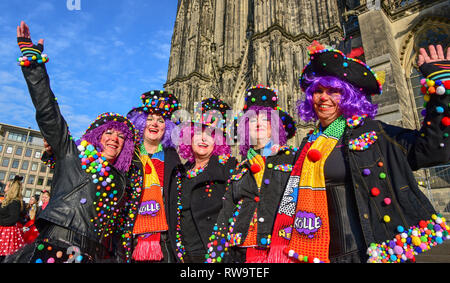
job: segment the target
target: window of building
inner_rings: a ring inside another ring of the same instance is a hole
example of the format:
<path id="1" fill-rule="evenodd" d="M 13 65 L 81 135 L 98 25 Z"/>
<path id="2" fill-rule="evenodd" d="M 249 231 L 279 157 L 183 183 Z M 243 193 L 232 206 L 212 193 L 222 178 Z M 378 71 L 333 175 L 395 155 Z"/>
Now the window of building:
<path id="1" fill-rule="evenodd" d="M 18 173 L 12 172 L 9 174 L 9 176 L 8 180 L 13 180 L 14 178 L 17 174 Z"/>
<path id="2" fill-rule="evenodd" d="M 30 189 L 26 189 L 24 195 L 24 197 L 28 198 L 31 197 L 32 190 Z"/>
<path id="3" fill-rule="evenodd" d="M 19 133 L 11 132 L 9 132 L 8 139 L 8 140 L 22 142 L 26 142 L 27 135 Z"/>
<path id="4" fill-rule="evenodd" d="M 9 145 L 7 145 L 6 152 L 8 154 L 12 154 L 13 150 L 13 146 Z"/>
<path id="5" fill-rule="evenodd" d="M 52 182 L 52 180 L 53 179 L 49 178 L 47 180 L 47 186 L 51 186 Z"/>
<path id="6" fill-rule="evenodd" d="M 0 181 L 4 181 L 4 180 L 6 176 L 6 172 L 2 171 L 0 171 Z"/>
<path id="7" fill-rule="evenodd" d="M 27 184 L 34 185 L 35 179 L 36 177 L 33 175 L 29 175 L 27 180 Z"/>
<path id="8" fill-rule="evenodd" d="M 37 171 L 38 167 L 38 163 L 33 162 L 31 166 L 31 171 Z"/>
<path id="9" fill-rule="evenodd" d="M 37 150 L 36 151 L 34 157 L 38 159 L 41 158 L 41 151 Z"/>
<path id="10" fill-rule="evenodd" d="M 28 148 L 27 148 L 25 152 L 25 157 L 31 157 L 32 155 L 32 149 Z"/>
<path id="11" fill-rule="evenodd" d="M 22 160 L 22 165 L 21 169 L 24 170 L 28 170 L 29 165 L 29 161 L 25 160 L 23 162 Z"/>
<path id="12" fill-rule="evenodd" d="M 45 173 L 47 169 L 47 166 L 45 164 L 41 164 L 40 171 L 41 173 Z"/>
<path id="13" fill-rule="evenodd" d="M 15 169 L 19 168 L 19 166 L 20 160 L 16 159 L 14 159 L 11 167 Z"/>
<path id="14" fill-rule="evenodd" d="M 11 158 L 3 157 L 2 162 L 2 166 L 4 167 L 8 167 L 9 165 L 10 159 Z"/>
<path id="15" fill-rule="evenodd" d="M 3 144 L 0 144 L 0 154 L 2 152 L 3 148 Z"/>
<path id="16" fill-rule="evenodd" d="M 15 155 L 21 156 L 23 152 L 23 147 L 20 147 L 20 146 L 16 148 Z"/>
<path id="17" fill-rule="evenodd" d="M 42 137 L 30 136 L 29 135 L 28 142 L 28 143 L 33 145 L 42 146 L 44 145 L 43 140 L 43 138 Z"/>
<path id="18" fill-rule="evenodd" d="M 42 186 L 44 182 L 44 178 L 38 178 L 37 183 L 37 185 Z"/>

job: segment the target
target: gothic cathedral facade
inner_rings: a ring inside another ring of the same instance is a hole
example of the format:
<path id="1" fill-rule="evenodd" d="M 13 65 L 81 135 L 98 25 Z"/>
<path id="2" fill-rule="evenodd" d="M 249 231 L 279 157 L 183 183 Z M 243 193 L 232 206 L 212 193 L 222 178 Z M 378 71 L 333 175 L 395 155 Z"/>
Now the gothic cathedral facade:
<path id="1" fill-rule="evenodd" d="M 295 116 L 296 101 L 303 98 L 298 82 L 302 70 L 309 60 L 307 48 L 314 40 L 338 48 L 347 54 L 362 60 L 384 78 L 383 94 L 372 99 L 380 106 L 377 118 L 388 123 L 410 128 L 419 128 L 423 100 L 419 93 L 419 76 L 415 64 L 417 54 L 420 47 L 425 47 L 432 43 L 441 43 L 446 49 L 450 44 L 450 1 L 438 0 L 179 0 L 171 47 L 170 59 L 165 89 L 174 92 L 186 109 L 193 110 L 194 103 L 208 97 L 221 98 L 236 110 L 243 108 L 245 90 L 253 85 L 262 84 L 278 90 L 280 97 L 281 107 Z M 298 122 L 298 136 L 291 142 L 296 146 L 312 125 Z"/>

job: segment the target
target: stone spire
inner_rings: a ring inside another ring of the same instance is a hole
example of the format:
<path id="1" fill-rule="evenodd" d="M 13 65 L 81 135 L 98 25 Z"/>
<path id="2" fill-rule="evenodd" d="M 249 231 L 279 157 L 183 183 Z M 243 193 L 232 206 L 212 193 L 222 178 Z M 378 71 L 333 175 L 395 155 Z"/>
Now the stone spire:
<path id="1" fill-rule="evenodd" d="M 337 42 L 343 37 L 337 0 L 179 0 L 176 21 L 172 41 L 172 46 L 167 81 L 164 87 L 178 95 L 183 106 L 192 111 L 194 102 L 210 96 L 219 97 L 231 105 L 233 109 L 243 109 L 245 90 L 252 85 L 261 84 L 270 86 L 278 90 L 281 98 L 280 105 L 294 116 L 296 102 L 301 96 L 298 80 L 304 66 L 309 60 L 306 47 L 310 45 L 314 39 L 326 44 Z"/>

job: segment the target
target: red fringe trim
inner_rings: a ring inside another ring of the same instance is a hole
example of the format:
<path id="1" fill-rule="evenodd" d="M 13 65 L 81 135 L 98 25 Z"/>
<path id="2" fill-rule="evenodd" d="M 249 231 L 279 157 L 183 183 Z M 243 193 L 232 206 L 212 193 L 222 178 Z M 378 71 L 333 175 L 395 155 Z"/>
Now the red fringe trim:
<path id="1" fill-rule="evenodd" d="M 248 247 L 246 253 L 246 263 L 267 263 L 268 255 L 268 250 L 264 249 L 259 249 L 252 247 Z"/>
<path id="2" fill-rule="evenodd" d="M 284 250 L 285 250 L 285 246 L 279 245 L 274 245 L 272 244 L 270 248 L 269 257 L 268 255 L 267 263 L 293 263 L 294 261 L 288 257 L 288 256 Z"/>
<path id="3" fill-rule="evenodd" d="M 160 261 L 163 259 L 163 255 L 160 244 L 160 233 L 156 233 L 149 236 L 142 237 L 142 236 L 138 238 L 138 242 L 134 250 L 132 257 L 135 261 Z"/>

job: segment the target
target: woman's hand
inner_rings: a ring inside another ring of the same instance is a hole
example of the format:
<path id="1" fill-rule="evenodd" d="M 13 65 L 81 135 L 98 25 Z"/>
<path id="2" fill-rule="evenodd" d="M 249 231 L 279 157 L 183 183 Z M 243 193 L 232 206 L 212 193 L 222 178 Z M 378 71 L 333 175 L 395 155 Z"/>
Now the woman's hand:
<path id="1" fill-rule="evenodd" d="M 44 40 L 42 39 L 39 40 L 37 45 L 33 44 L 31 40 L 30 31 L 28 26 L 23 20 L 17 28 L 17 40 L 18 44 L 23 56 L 22 58 L 19 58 L 20 66 L 28 66 L 31 64 L 30 61 L 37 61 L 39 64 L 48 62 L 48 56 L 42 53 L 44 49 Z"/>
<path id="2" fill-rule="evenodd" d="M 30 31 L 28 25 L 23 21 L 22 20 L 20 26 L 17 26 L 17 38 L 26 38 L 30 40 L 31 41 Z M 44 45 L 44 39 L 40 39 L 38 42 L 38 45 Z"/>
<path id="3" fill-rule="evenodd" d="M 440 45 L 435 46 L 430 44 L 429 49 L 430 54 L 428 55 L 427 51 L 424 48 L 420 48 L 418 59 L 418 63 L 417 61 L 419 67 L 423 65 L 425 63 L 431 63 L 435 62 L 442 61 L 450 60 L 450 46 L 447 50 L 447 52 L 446 56 L 444 56 L 444 52 L 442 46 Z"/>
<path id="4" fill-rule="evenodd" d="M 50 157 L 53 154 L 52 149 L 52 148 L 45 139 L 43 139 L 44 145 L 45 150 Z"/>

